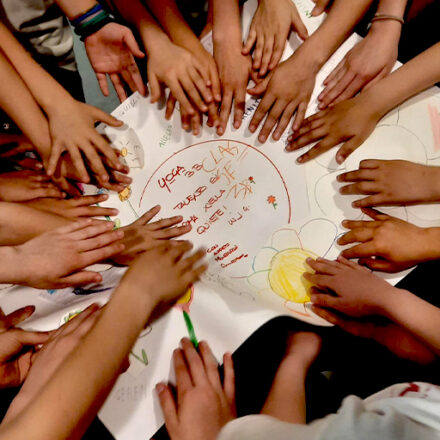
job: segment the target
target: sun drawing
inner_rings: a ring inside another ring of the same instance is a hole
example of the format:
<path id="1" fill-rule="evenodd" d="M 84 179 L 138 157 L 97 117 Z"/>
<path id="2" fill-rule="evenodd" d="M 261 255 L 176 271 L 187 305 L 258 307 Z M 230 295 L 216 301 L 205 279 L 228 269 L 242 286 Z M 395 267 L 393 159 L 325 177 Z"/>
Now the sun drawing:
<path id="1" fill-rule="evenodd" d="M 287 310 L 308 318 L 313 315 L 304 304 L 310 302 L 309 291 L 312 284 L 302 276 L 304 272 L 311 270 L 305 261 L 308 257 L 315 258 L 319 256 L 325 257 L 335 241 L 337 233 L 337 228 L 333 223 L 325 219 L 315 219 L 304 224 L 298 231 L 292 227 L 286 227 L 277 231 L 273 234 L 269 245 L 261 249 L 253 261 L 252 272 L 247 279 L 248 283 L 260 294 L 267 296 L 273 301 L 278 297 L 278 301 L 282 303 Z"/>

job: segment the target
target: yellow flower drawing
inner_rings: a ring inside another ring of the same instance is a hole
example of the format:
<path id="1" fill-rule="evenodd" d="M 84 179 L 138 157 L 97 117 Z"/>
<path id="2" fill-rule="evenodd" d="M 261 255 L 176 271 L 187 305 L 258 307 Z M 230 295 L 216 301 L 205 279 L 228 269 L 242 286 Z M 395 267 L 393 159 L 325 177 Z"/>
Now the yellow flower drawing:
<path id="1" fill-rule="evenodd" d="M 312 271 L 305 262 L 308 257 L 315 258 L 319 256 L 325 257 L 334 244 L 337 233 L 337 227 L 330 221 L 326 219 L 315 219 L 307 222 L 298 229 L 288 226 L 277 231 L 272 235 L 269 245 L 261 249 L 253 261 L 252 272 L 247 279 L 248 283 L 261 294 L 273 299 L 273 293 L 280 299 L 286 309 L 297 314 L 307 317 L 313 316 L 305 304 L 310 302 L 309 291 L 312 284 L 302 276 L 305 271 Z"/>

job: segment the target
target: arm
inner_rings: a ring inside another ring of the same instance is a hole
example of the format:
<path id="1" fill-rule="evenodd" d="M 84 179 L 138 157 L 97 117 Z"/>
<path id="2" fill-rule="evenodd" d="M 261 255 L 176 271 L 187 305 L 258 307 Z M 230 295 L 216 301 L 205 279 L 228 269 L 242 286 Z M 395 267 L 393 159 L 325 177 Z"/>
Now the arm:
<path id="1" fill-rule="evenodd" d="M 364 14 L 373 0 L 361 0 L 354 2 L 350 0 L 335 0 L 335 1 L 322 25 L 303 43 L 289 59 L 279 65 L 265 80 L 248 92 L 254 95 L 265 94 L 251 121 L 249 128 L 251 132 L 255 132 L 267 113 L 268 115 L 259 136 L 259 142 L 265 142 L 271 133 L 273 128 L 278 125 L 273 134 L 274 140 L 279 140 L 287 127 L 290 120 L 296 111 L 292 130 L 298 130 L 304 119 L 307 107 L 315 85 L 316 75 L 325 63 L 351 32 L 356 24 Z"/>
<path id="2" fill-rule="evenodd" d="M 345 142 L 336 154 L 337 163 L 341 163 L 357 148 L 365 141 L 372 132 L 379 120 L 395 107 L 414 95 L 433 85 L 440 80 L 440 69 L 438 63 L 440 55 L 440 42 L 433 46 L 354 98 L 337 104 L 332 108 L 320 112 L 308 118 L 300 129 L 289 139 L 290 145 L 286 148 L 291 151 L 301 148 L 315 141 L 320 141 L 316 145 L 298 159 L 299 163 L 304 163 L 314 158 L 343 141 Z"/>
<path id="3" fill-rule="evenodd" d="M 94 125 L 96 121 L 102 121 L 113 126 L 120 126 L 122 123 L 111 116 L 94 107 L 75 101 L 65 89 L 42 68 L 36 63 L 4 25 L 0 24 L 0 47 L 23 80 L 37 102 L 48 116 L 50 132 L 52 140 L 52 150 L 47 169 L 48 175 L 53 175 L 60 156 L 63 150 L 68 149 L 74 163 L 84 182 L 89 182 L 89 177 L 81 156 L 80 149 L 87 156 L 90 166 L 103 182 L 108 182 L 109 176 L 96 150 L 102 153 L 106 158 L 109 165 L 116 170 L 122 170 L 122 166 L 119 162 L 115 153 L 111 147 L 95 129 Z"/>
<path id="4" fill-rule="evenodd" d="M 130 88 L 133 92 L 138 90 L 141 95 L 145 95 L 146 89 L 135 61 L 133 57 L 143 58 L 144 54 L 140 50 L 135 39 L 133 34 L 130 29 L 117 23 L 113 22 L 107 24 L 89 36 L 85 38 L 84 42 L 86 51 L 92 66 L 95 71 L 101 90 L 105 96 L 109 95 L 106 75 L 109 75 L 121 102 L 127 98 L 123 83 L 127 83 Z M 95 0 L 81 0 L 73 2 L 66 0 L 57 0 L 56 2 L 68 18 L 72 20 L 78 17 L 98 4 Z"/>
<path id="5" fill-rule="evenodd" d="M 93 328 L 44 385 L 35 396 L 29 396 L 28 405 L 13 418 L 1 426 L 0 431 L 4 438 L 19 439 L 31 437 L 37 440 L 51 438 L 63 439 L 80 438 L 109 393 L 121 369 L 121 365 L 135 342 L 139 333 L 148 321 L 151 314 L 158 304 L 170 301 L 182 294 L 190 283 L 195 282 L 205 267 L 194 267 L 200 260 L 203 254 L 198 253 L 188 258 L 182 258 L 184 252 L 189 250 L 190 246 L 186 244 L 172 250 L 160 248 L 142 255 L 127 273 Z M 50 413 L 52 417 L 41 417 Z M 149 271 L 145 271 L 145 266 L 149 266 Z"/>
<path id="6" fill-rule="evenodd" d="M 350 98 L 365 87 L 369 87 L 389 74 L 397 60 L 398 48 L 402 27 L 399 21 L 392 19 L 373 21 L 366 37 L 351 50 L 324 81 L 325 88 L 318 98 L 320 100 L 319 109 L 325 108 L 331 103 L 337 103 Z M 380 0 L 377 10 L 377 15 L 387 15 L 403 19 L 407 0 Z"/>

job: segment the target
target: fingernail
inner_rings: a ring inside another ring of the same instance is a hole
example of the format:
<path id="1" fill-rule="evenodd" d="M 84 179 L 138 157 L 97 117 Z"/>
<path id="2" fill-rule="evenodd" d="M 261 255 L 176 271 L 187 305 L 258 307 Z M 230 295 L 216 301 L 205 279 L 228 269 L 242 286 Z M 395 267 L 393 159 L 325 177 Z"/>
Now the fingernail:
<path id="1" fill-rule="evenodd" d="M 156 386 L 156 392 L 159 394 L 163 393 L 163 392 L 165 389 L 165 385 L 162 383 L 158 383 Z"/>
<path id="2" fill-rule="evenodd" d="M 298 158 L 297 158 L 296 162 L 299 163 L 303 163 L 304 162 L 304 158 L 302 156 Z"/>
<path id="3" fill-rule="evenodd" d="M 249 131 L 254 132 L 256 128 L 255 125 L 250 125 L 249 127 Z"/>

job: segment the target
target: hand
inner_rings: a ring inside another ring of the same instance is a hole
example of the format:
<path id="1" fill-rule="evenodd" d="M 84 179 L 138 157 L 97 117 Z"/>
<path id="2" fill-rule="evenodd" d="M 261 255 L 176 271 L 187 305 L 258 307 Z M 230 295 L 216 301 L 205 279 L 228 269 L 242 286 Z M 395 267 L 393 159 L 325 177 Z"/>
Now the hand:
<path id="1" fill-rule="evenodd" d="M 339 149 L 336 155 L 336 161 L 340 164 L 369 137 L 381 117 L 363 99 L 362 94 L 352 99 L 335 104 L 332 108 L 324 110 L 306 119 L 301 128 L 287 139 L 291 143 L 285 149 L 289 151 L 293 151 L 304 147 L 314 142 L 320 141 L 309 150 L 309 151 L 298 158 L 298 163 L 305 163 L 317 157 L 342 142 L 344 143 Z"/>
<path id="2" fill-rule="evenodd" d="M 151 102 L 157 102 L 160 98 L 162 94 L 160 83 L 168 87 L 173 95 L 188 114 L 192 115 L 196 112 L 190 101 L 202 112 L 208 111 L 208 104 L 213 101 L 213 97 L 208 85 L 211 81 L 209 73 L 199 61 L 188 51 L 174 44 L 167 37 L 154 45 L 150 45 L 148 52 L 149 57 L 148 62 L 148 78 L 150 86 L 151 96 Z"/>
<path id="3" fill-rule="evenodd" d="M 311 13 L 311 16 L 315 17 L 321 15 L 321 14 L 329 9 L 333 2 L 333 0 L 311 0 L 316 4 Z"/>
<path id="4" fill-rule="evenodd" d="M 344 221 L 343 226 L 350 230 L 338 239 L 338 244 L 345 245 L 358 242 L 360 243 L 342 252 L 342 256 L 346 258 L 360 258 L 359 263 L 372 269 L 387 272 L 398 272 L 413 266 L 421 262 L 436 259 L 436 246 L 439 232 L 438 228 L 423 229 L 404 221 L 388 215 L 382 214 L 375 210 L 365 208 L 361 210 L 373 219 L 373 221 Z"/>
<path id="5" fill-rule="evenodd" d="M 183 130 L 188 132 L 190 129 L 195 136 L 199 135 L 200 129 L 203 125 L 203 115 L 200 111 L 196 111 L 192 114 L 188 113 L 186 109 L 182 106 L 180 106 L 181 126 Z M 165 119 L 170 120 L 174 112 L 176 105 L 177 101 L 175 97 L 170 93 L 169 93 L 166 104 L 166 108 Z M 212 103 L 208 106 L 210 110 L 214 105 L 216 117 L 215 118 L 218 122 L 217 115 L 217 109 L 216 104 Z M 211 116 L 208 120 L 208 126 L 213 126 Z"/>
<path id="6" fill-rule="evenodd" d="M 177 227 L 176 225 L 184 219 L 180 216 L 163 219 L 150 223 L 150 221 L 160 212 L 160 207 L 156 206 L 147 212 L 137 220 L 130 225 L 119 229 L 125 233 L 122 242 L 125 246 L 124 250 L 111 258 L 113 262 L 120 265 L 125 265 L 129 264 L 141 253 L 149 250 L 157 246 L 164 244 L 165 240 L 170 240 L 188 233 L 191 229 L 191 225 Z M 172 241 L 171 244 L 179 244 L 175 241 Z"/>
<path id="7" fill-rule="evenodd" d="M 28 170 L 23 170 L 21 171 L 17 171 L 2 173 L 0 173 L 0 200 L 8 202 L 21 202 L 45 197 L 54 198 L 63 198 L 67 195 L 51 182 L 51 178 L 39 172 Z"/>
<path id="8" fill-rule="evenodd" d="M 390 73 L 397 60 L 399 42 L 401 30 L 401 24 L 397 22 L 393 23 L 390 21 L 386 23 L 375 22 L 366 37 L 349 51 L 342 60 L 324 81 L 325 88 L 317 99 L 320 101 L 319 109 L 323 109 L 332 104 L 336 104 L 352 97 L 365 88 L 367 88 L 379 81 Z"/>
<path id="9" fill-rule="evenodd" d="M 69 98 L 58 104 L 54 111 L 48 114 L 50 131 L 52 142 L 52 148 L 47 168 L 47 174 L 51 176 L 55 173 L 60 156 L 63 151 L 67 150 L 78 173 L 82 182 L 88 183 L 90 178 L 85 166 L 81 153 L 86 156 L 88 164 L 99 180 L 109 182 L 109 176 L 98 152 L 104 156 L 108 164 L 115 170 L 122 171 L 124 167 L 119 161 L 115 152 L 107 142 L 95 128 L 94 123 L 100 121 L 114 127 L 119 127 L 123 123 L 97 108 Z"/>
<path id="10" fill-rule="evenodd" d="M 241 46 L 235 47 L 234 45 L 214 42 L 214 57 L 218 67 L 222 91 L 222 100 L 220 110 L 220 122 L 217 128 L 217 134 L 221 136 L 225 133 L 226 128 L 232 109 L 233 101 L 234 103 L 234 121 L 233 125 L 237 130 L 241 125 L 245 108 L 246 90 L 250 77 L 254 75 L 257 82 L 256 74 L 252 70 L 252 60 L 250 56 L 244 56 L 241 52 Z"/>
<path id="11" fill-rule="evenodd" d="M 93 69 L 94 69 L 99 85 L 104 96 L 108 96 L 109 92 L 106 75 L 109 75 L 120 101 L 124 101 L 127 97 L 124 87 L 124 82 L 129 86 L 132 92 L 138 91 L 144 97 L 146 93 L 146 88 L 136 63 L 133 57 L 142 58 L 146 55 L 139 48 L 133 34 L 129 28 L 116 23 L 108 23 L 99 30 L 85 39 L 84 43 L 87 54 Z"/>
<path id="12" fill-rule="evenodd" d="M 81 196 L 75 198 L 65 199 L 57 199 L 43 198 L 27 202 L 26 205 L 44 211 L 53 213 L 74 220 L 85 217 L 116 216 L 120 212 L 116 209 L 97 206 L 92 206 L 105 201 L 110 197 L 106 194 L 101 194 L 97 195 Z"/>
<path id="13" fill-rule="evenodd" d="M 205 251 L 200 250 L 189 256 L 184 256 L 193 246 L 188 242 L 184 242 L 176 244 L 172 244 L 166 242 L 161 246 L 157 246 L 141 254 L 130 266 L 124 277 L 124 284 L 132 286 L 131 290 L 137 287 L 148 294 L 155 306 L 161 304 L 166 304 L 176 300 L 185 293 L 191 283 L 195 283 L 208 266 L 204 265 L 196 266 L 202 259 L 205 255 Z M 148 271 L 144 270 L 147 266 Z"/>
<path id="14" fill-rule="evenodd" d="M 251 121 L 249 128 L 250 132 L 255 132 L 267 113 L 268 115 L 259 135 L 258 140 L 263 143 L 266 141 L 275 125 L 278 124 L 272 136 L 274 140 L 279 140 L 289 123 L 294 113 L 296 112 L 293 125 L 293 130 L 297 130 L 302 124 L 306 111 L 315 83 L 316 72 L 313 68 L 308 68 L 308 64 L 302 61 L 302 56 L 297 52 L 286 61 L 282 63 L 261 83 L 247 92 L 253 95 L 260 95 L 265 89 L 266 91 Z"/>
<path id="15" fill-rule="evenodd" d="M 48 332 L 30 332 L 12 328 L 32 315 L 35 310 L 35 306 L 28 306 L 17 310 L 7 315 L 6 316 L 0 307 L 0 388 L 15 387 L 19 386 L 25 378 L 31 365 L 31 358 L 34 352 L 35 347 L 46 342 L 50 335 Z"/>
<path id="16" fill-rule="evenodd" d="M 37 151 L 35 147 L 24 135 L 21 135 L 0 134 L 0 158 L 4 161 L 9 161 L 19 166 L 23 169 L 27 169 L 35 171 L 40 171 L 44 168 L 43 163 L 39 159 L 26 156 L 25 153 Z"/>
<path id="17" fill-rule="evenodd" d="M 358 337 L 374 340 L 388 349 L 397 356 L 415 362 L 422 364 L 430 364 L 436 359 L 436 355 L 405 329 L 393 323 L 386 319 L 378 321 L 352 319 L 348 317 L 321 307 L 313 306 L 312 309 L 314 313 L 331 323 L 339 327 L 346 332 Z"/>
<path id="18" fill-rule="evenodd" d="M 63 288 L 75 285 L 83 285 L 91 283 L 98 283 L 102 281 L 101 275 L 95 272 L 84 270 L 88 266 L 107 259 L 123 250 L 124 246 L 120 241 L 124 235 L 122 231 L 110 231 L 114 226 L 112 222 L 103 222 L 99 224 L 91 224 L 92 220 L 87 219 L 45 233 L 25 243 L 14 248 L 20 261 L 19 274 L 19 283 L 41 289 Z"/>
<path id="19" fill-rule="evenodd" d="M 215 440 L 223 426 L 236 417 L 235 406 L 235 380 L 233 363 L 231 354 L 225 354 L 223 359 L 224 363 L 224 381 L 222 386 L 218 370 L 218 365 L 207 343 L 202 341 L 199 345 L 199 352 L 196 351 L 189 339 L 185 338 L 181 340 L 182 348 L 174 351 L 173 356 L 174 367 L 176 375 L 177 398 L 175 398 L 169 386 L 162 383 L 157 385 L 156 388 L 165 420 L 166 427 L 171 440 Z"/>
<path id="20" fill-rule="evenodd" d="M 11 420 L 16 416 L 26 407 L 28 403 L 35 399 L 58 368 L 66 359 L 69 355 L 82 341 L 94 325 L 100 314 L 100 310 L 98 306 L 93 304 L 81 313 L 52 333 L 43 346 L 33 357 L 32 361 L 32 365 L 25 381 L 20 391 L 10 406 L 4 420 Z"/>
<path id="21" fill-rule="evenodd" d="M 311 300 L 314 305 L 321 307 L 332 308 L 352 317 L 360 317 L 372 315 L 382 315 L 389 302 L 385 305 L 385 297 L 393 297 L 398 300 L 399 290 L 375 275 L 369 270 L 340 256 L 337 261 L 331 261 L 321 258 L 314 260 L 310 258 L 305 261 L 316 273 L 304 272 L 304 278 L 315 284 L 311 291 Z M 332 295 L 333 291 L 337 296 Z"/>
<path id="22" fill-rule="evenodd" d="M 340 194 L 364 194 L 369 196 L 353 202 L 353 206 L 357 208 L 373 206 L 383 206 L 434 202 L 440 200 L 440 168 L 418 164 L 412 162 L 400 160 L 362 160 L 358 170 L 341 174 L 336 178 L 340 182 L 355 182 L 340 188 Z M 405 185 L 402 180 L 402 175 L 411 185 Z"/>
<path id="23" fill-rule="evenodd" d="M 253 47 L 255 46 L 253 57 L 253 70 L 259 71 L 259 75 L 263 77 L 277 66 L 281 58 L 292 27 L 296 30 L 301 39 L 305 40 L 308 36 L 307 29 L 302 21 L 295 5 L 291 0 L 260 0 L 257 10 L 252 21 L 247 39 L 242 51 L 243 55 L 249 55 Z"/>

